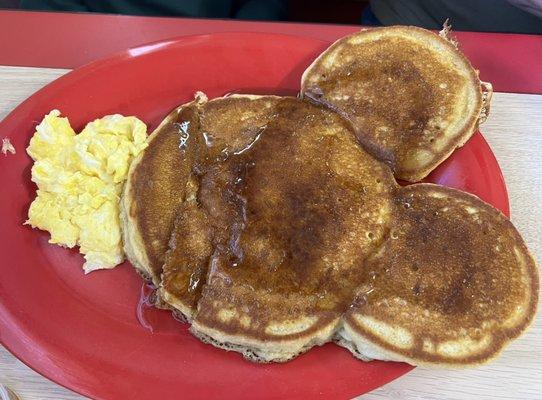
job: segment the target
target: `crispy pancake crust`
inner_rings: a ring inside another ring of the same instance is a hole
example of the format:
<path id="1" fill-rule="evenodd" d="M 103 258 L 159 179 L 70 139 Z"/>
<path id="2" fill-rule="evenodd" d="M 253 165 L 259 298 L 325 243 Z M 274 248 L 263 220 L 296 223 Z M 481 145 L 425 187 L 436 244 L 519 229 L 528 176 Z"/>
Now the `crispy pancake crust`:
<path id="1" fill-rule="evenodd" d="M 457 190 L 430 184 L 420 184 L 401 188 L 395 197 L 394 216 L 390 232 L 383 246 L 367 263 L 362 279 L 365 283 L 345 318 L 344 326 L 337 336 L 338 342 L 363 358 L 375 358 L 408 362 L 412 364 L 445 367 L 460 367 L 485 363 L 496 357 L 509 341 L 522 333 L 533 320 L 538 302 L 539 282 L 538 271 L 534 260 L 521 237 L 509 220 L 498 211 L 474 196 Z"/>
<path id="2" fill-rule="evenodd" d="M 207 280 L 203 288 L 191 329 L 194 334 L 212 343 L 251 355 L 255 354 L 259 361 L 285 361 L 314 346 L 330 340 L 344 311 L 359 285 L 359 268 L 364 258 L 376 248 L 386 233 L 395 181 L 388 167 L 374 159 L 358 145 L 349 124 L 333 112 L 294 98 L 285 98 L 276 105 L 273 118 L 252 144 L 223 162 L 210 166 L 202 177 L 198 200 L 208 214 L 213 233 L 213 253 L 210 258 Z"/>
<path id="3" fill-rule="evenodd" d="M 396 177 L 413 182 L 420 180 L 468 140 L 475 130 L 480 119 L 485 119 L 490 104 L 484 105 L 483 97 L 489 104 L 491 93 L 490 85 L 484 84 L 483 91 L 477 72 L 451 42 L 429 31 L 414 27 L 396 26 L 365 30 L 338 40 L 316 59 L 302 76 L 302 94 L 311 100 L 325 104 L 340 113 L 352 122 L 362 145 L 376 157 L 388 163 L 394 171 Z"/>

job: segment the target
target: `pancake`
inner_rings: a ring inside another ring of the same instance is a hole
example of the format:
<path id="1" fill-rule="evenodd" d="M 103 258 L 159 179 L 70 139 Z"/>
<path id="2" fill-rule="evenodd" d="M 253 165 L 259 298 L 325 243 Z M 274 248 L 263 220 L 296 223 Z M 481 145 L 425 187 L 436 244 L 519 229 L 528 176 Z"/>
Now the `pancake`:
<path id="1" fill-rule="evenodd" d="M 485 363 L 497 356 L 510 340 L 520 335 L 533 320 L 538 302 L 539 280 L 536 264 L 524 242 L 510 221 L 498 211 L 474 196 L 457 190 L 430 184 L 418 184 L 399 189 L 395 199 L 391 229 L 382 247 L 369 259 L 363 272 L 363 283 L 355 300 L 345 316 L 343 328 L 337 334 L 337 342 L 348 348 L 359 358 L 403 361 L 415 365 L 438 367 L 462 367 Z"/>
<path id="2" fill-rule="evenodd" d="M 258 101 L 252 96 L 235 95 L 222 99 L 216 99 L 208 102 L 206 96 L 199 92 L 194 101 L 180 106 L 171 112 L 149 137 L 149 145 L 132 163 L 121 201 L 124 246 L 128 259 L 142 275 L 158 286 L 161 281 L 161 273 L 171 235 L 179 209 L 184 203 L 190 192 L 194 165 L 200 163 L 216 149 L 222 146 L 222 140 L 234 147 L 243 147 L 246 142 L 251 140 L 252 133 L 247 131 L 240 132 L 236 129 L 234 137 L 227 125 L 233 120 L 245 119 L 247 127 L 255 115 L 267 109 L 267 102 L 275 96 L 264 96 Z M 197 131 L 200 135 L 192 135 Z"/>
<path id="3" fill-rule="evenodd" d="M 237 152 L 245 150 L 250 146 L 274 116 L 274 107 L 282 99 L 275 96 L 234 95 L 212 100 L 199 106 L 199 126 L 191 131 L 191 141 L 187 144 L 186 153 L 199 153 L 199 158 L 192 157 L 190 166 L 191 174 L 187 182 L 185 199 L 178 210 L 174 229 L 170 233 L 169 249 L 165 255 L 162 278 L 158 292 L 159 298 L 174 308 L 179 316 L 190 320 L 196 307 L 202 284 L 206 281 L 207 266 L 213 247 L 214 234 L 213 226 L 225 226 L 228 221 L 224 219 L 225 215 L 213 209 L 206 210 L 202 209 L 198 196 L 204 173 L 212 164 L 221 162 Z"/>
<path id="4" fill-rule="evenodd" d="M 172 111 L 153 132 L 148 139 L 149 145 L 131 164 L 121 201 L 121 218 L 123 225 L 123 236 L 124 248 L 127 258 L 143 277 L 157 285 L 160 281 L 160 276 L 165 254 L 177 211 L 184 198 L 186 184 L 191 171 L 179 148 L 181 135 L 179 123 L 193 119 L 198 103 L 207 101 L 206 97 L 200 93 L 195 101 L 182 105 Z"/>
<path id="5" fill-rule="evenodd" d="M 274 116 L 251 144 L 222 162 L 210 165 L 201 176 L 197 196 L 198 210 L 187 211 L 183 218 L 192 213 L 199 214 L 192 221 L 209 229 L 199 244 L 211 238 L 211 243 L 197 248 L 195 253 L 211 257 L 196 257 L 206 279 L 191 279 L 195 286 L 201 285 L 201 294 L 192 321 L 191 332 L 204 341 L 220 347 L 240 352 L 253 361 L 286 361 L 316 345 L 330 341 L 360 282 L 359 270 L 364 259 L 377 248 L 387 231 L 392 203 L 392 194 L 396 184 L 388 167 L 374 159 L 358 145 L 349 123 L 333 112 L 294 98 L 284 98 L 274 108 Z M 190 236 L 190 229 L 175 237 L 179 240 Z M 181 230 L 188 226 L 187 222 L 176 225 Z"/>
<path id="6" fill-rule="evenodd" d="M 338 40 L 319 56 L 304 72 L 301 83 L 303 96 L 316 102 L 322 103 L 335 110 L 351 121 L 363 146 L 376 157 L 389 164 L 397 178 L 413 182 L 419 181 L 426 176 L 458 147 L 463 146 L 487 115 L 492 91 L 490 84 L 480 82 L 477 72 L 451 41 L 446 39 L 446 30 L 439 36 L 421 28 L 400 26 L 367 29 Z"/>

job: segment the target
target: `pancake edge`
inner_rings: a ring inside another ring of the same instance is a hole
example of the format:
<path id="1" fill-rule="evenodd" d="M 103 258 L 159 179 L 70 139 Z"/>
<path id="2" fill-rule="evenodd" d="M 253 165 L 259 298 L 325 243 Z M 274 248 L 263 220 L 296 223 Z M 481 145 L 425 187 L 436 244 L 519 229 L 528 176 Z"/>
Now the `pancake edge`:
<path id="1" fill-rule="evenodd" d="M 252 338 L 247 336 L 227 334 L 195 321 L 189 329 L 192 334 L 203 342 L 228 351 L 233 351 L 241 353 L 243 357 L 251 361 L 260 363 L 281 362 L 286 362 L 292 359 L 316 346 L 321 346 L 330 342 L 336 331 L 342 317 L 338 316 L 337 317 L 320 319 L 309 328 L 297 334 L 282 337 L 277 336 L 277 340 Z"/>

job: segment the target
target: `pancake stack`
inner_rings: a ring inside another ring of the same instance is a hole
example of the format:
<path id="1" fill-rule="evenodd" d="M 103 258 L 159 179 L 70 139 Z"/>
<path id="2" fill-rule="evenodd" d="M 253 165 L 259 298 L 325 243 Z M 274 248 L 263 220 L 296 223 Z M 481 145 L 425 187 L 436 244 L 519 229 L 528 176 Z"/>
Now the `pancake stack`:
<path id="1" fill-rule="evenodd" d="M 301 98 L 270 96 L 236 95 L 209 100 L 199 92 L 194 100 L 175 109 L 149 138 L 149 146 L 132 165 L 122 200 L 125 250 L 134 267 L 157 286 L 160 302 L 190 323 L 193 335 L 218 347 L 239 352 L 254 362 L 287 361 L 315 346 L 334 341 L 363 360 L 378 359 L 441 367 L 461 367 L 483 363 L 495 357 L 510 340 L 520 335 L 534 319 L 538 297 L 537 265 L 514 226 L 499 212 L 473 195 L 436 185 L 418 184 L 402 187 L 395 179 L 420 180 L 467 140 L 488 112 L 490 93 L 466 59 L 448 39 L 415 27 L 393 27 L 363 31 L 334 43 L 303 74 Z"/>

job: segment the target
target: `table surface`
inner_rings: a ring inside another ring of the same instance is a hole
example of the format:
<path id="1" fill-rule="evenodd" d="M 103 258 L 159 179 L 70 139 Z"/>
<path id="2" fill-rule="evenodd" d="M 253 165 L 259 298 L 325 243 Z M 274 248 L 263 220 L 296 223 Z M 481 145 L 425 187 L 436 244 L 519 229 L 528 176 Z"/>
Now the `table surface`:
<path id="1" fill-rule="evenodd" d="M 329 42 L 360 30 L 360 26 L 344 25 L 204 19 L 113 15 L 82 13 L 53 13 L 21 11 L 0 11 L 0 38 L 17 38 L 0 40 L 0 65 L 59 68 L 74 68 L 93 60 L 131 47 L 179 36 L 227 32 L 263 32 L 301 36 Z M 506 34 L 452 31 L 461 49 L 475 68 L 479 69 L 481 79 L 492 82 L 495 91 L 508 92 L 542 94 L 542 35 Z"/>
<path id="2" fill-rule="evenodd" d="M 481 129 L 485 137 L 490 144 L 501 166 L 508 187 L 513 221 L 523 235 L 538 260 L 542 259 L 542 241 L 539 236 L 542 218 L 542 165 L 542 95 L 495 93 L 492 105 L 492 113 Z M 385 386 L 365 395 L 363 399 L 472 399 L 541 399 L 542 388 L 542 320 L 538 317 L 531 329 L 519 340 L 513 343 L 496 362 L 480 368 L 462 371 L 446 371 L 417 368 L 410 373 Z M 21 400 L 48 399 L 81 399 L 84 398 L 44 378 L 13 357 L 8 351 L 0 347 L 0 382 L 10 387 L 20 395 Z M 62 69 L 54 69 L 0 66 L 0 121 L 21 102 L 39 88 L 67 72 Z"/>

